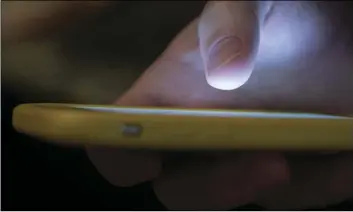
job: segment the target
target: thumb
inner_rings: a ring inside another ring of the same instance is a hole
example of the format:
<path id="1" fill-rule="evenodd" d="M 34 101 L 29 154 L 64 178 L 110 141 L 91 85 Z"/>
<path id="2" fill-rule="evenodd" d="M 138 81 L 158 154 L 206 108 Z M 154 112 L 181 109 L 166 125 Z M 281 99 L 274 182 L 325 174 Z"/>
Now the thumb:
<path id="1" fill-rule="evenodd" d="M 243 85 L 249 78 L 254 67 L 254 63 L 259 45 L 259 38 L 260 28 L 270 7 L 271 3 L 268 1 L 212 1 L 207 4 L 205 9 L 202 13 L 198 27 L 199 44 L 207 81 L 213 87 L 224 90 L 230 90 L 235 89 Z"/>

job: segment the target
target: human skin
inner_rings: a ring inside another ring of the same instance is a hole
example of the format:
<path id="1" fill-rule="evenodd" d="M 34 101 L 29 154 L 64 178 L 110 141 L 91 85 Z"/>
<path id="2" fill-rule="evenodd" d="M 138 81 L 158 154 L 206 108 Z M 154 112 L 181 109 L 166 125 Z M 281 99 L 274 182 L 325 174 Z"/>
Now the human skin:
<path id="1" fill-rule="evenodd" d="M 165 106 L 213 108 L 239 108 L 317 112 L 347 115 L 353 113 L 353 98 L 351 48 L 346 31 L 341 28 L 330 37 L 331 27 L 340 28 L 331 24 L 319 24 L 322 34 L 327 36 L 317 37 L 307 33 L 311 45 L 301 45 L 305 37 L 290 37 L 291 41 L 276 45 L 280 41 L 289 38 L 285 36 L 278 39 L 277 34 L 285 35 L 286 31 L 279 30 L 291 26 L 297 26 L 292 18 L 298 11 L 300 18 L 309 10 L 299 8 L 313 8 L 291 2 L 295 5 L 281 4 L 290 11 L 280 9 L 283 13 L 276 13 L 280 18 L 268 22 L 263 32 L 269 39 L 260 46 L 257 65 L 249 79 L 244 85 L 233 91 L 223 91 L 210 87 L 205 78 L 204 58 L 201 57 L 198 30 L 198 20 L 192 23 L 179 34 L 165 51 L 125 95 L 118 99 L 117 104 L 131 106 Z M 90 157 L 100 173 L 111 183 L 118 186 L 127 186 L 153 179 L 154 189 L 159 199 L 170 209 L 227 209 L 248 203 L 254 202 L 271 209 L 293 209 L 324 206 L 352 198 L 353 184 L 353 159 L 352 152 L 342 152 L 338 154 L 326 155 L 318 153 L 258 152 L 198 153 L 190 154 L 190 157 L 175 157 L 167 153 L 132 151 L 94 147 L 87 149 Z M 314 20 L 327 17 L 318 14 L 303 22 Z M 298 52 L 289 51 L 296 46 L 301 47 Z M 292 10 L 293 16 L 283 16 Z M 298 28 L 291 28 L 298 32 L 302 25 Z M 291 46 L 285 44 L 297 44 Z M 281 27 L 276 27 L 278 23 Z"/>
<path id="2" fill-rule="evenodd" d="M 299 209 L 311 207 L 321 207 L 353 198 L 353 153 L 349 151 L 326 155 L 319 152 L 302 153 L 288 152 L 221 152 L 196 153 L 187 158 L 182 157 L 172 161 L 166 152 L 138 151 L 109 148 L 92 147 L 87 149 L 89 156 L 99 172 L 111 183 L 118 186 L 129 186 L 149 180 L 153 181 L 154 189 L 159 199 L 170 209 L 203 209 L 223 210 L 249 203 L 256 203 L 271 209 Z M 116 104 L 128 106 L 168 106 L 192 108 L 237 108 L 313 112 L 348 115 L 353 113 L 353 78 L 350 41 L 345 39 L 345 29 L 341 29 L 331 36 L 331 29 L 338 27 L 329 25 L 324 16 L 319 13 L 319 21 L 314 24 L 323 33 L 319 35 L 307 33 L 298 34 L 288 40 L 299 45 L 308 42 L 297 51 L 290 52 L 288 48 L 283 49 L 274 42 L 260 43 L 256 66 L 247 82 L 239 88 L 231 91 L 218 90 L 210 86 L 205 79 L 203 58 L 200 54 L 200 47 L 198 31 L 199 20 L 196 20 L 183 30 L 171 43 L 164 53 L 151 65 L 129 91 L 118 100 Z M 279 13 L 274 17 L 289 18 L 280 24 L 281 28 L 275 28 L 281 19 L 270 19 L 262 32 L 267 38 L 285 33 L 281 29 L 295 25 L 295 19 L 284 17 Z M 292 2 L 287 2 L 277 7 L 300 8 L 291 14 L 298 17 L 312 8 Z M 283 55 L 277 60 L 269 60 L 277 55 Z"/>

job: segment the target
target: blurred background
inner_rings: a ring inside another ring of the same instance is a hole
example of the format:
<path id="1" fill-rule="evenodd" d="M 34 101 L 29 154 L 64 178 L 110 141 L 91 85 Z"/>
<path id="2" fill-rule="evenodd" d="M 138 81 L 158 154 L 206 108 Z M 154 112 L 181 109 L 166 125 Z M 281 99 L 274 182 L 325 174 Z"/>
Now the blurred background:
<path id="1" fill-rule="evenodd" d="M 32 102 L 90 103 L 109 104 L 116 100 L 162 52 L 177 33 L 193 19 L 199 15 L 205 3 L 204 1 L 1 1 L 2 36 L 1 51 L 2 79 L 1 83 L 2 95 L 2 139 L 1 143 L 2 165 L 2 210 L 164 210 L 163 206 L 158 202 L 148 183 L 131 188 L 116 188 L 107 183 L 95 170 L 82 149 L 76 148 L 68 148 L 45 143 L 15 132 L 11 125 L 12 110 L 17 104 Z M 255 206 L 249 206 L 241 209 L 261 209 Z M 345 209 L 344 205 L 333 209 Z"/>
<path id="2" fill-rule="evenodd" d="M 165 48 L 171 39 L 187 24 L 201 12 L 204 2 L 200 1 L 181 2 L 175 1 L 164 2 L 160 1 L 66 1 L 4 1 L 2 5 L 2 31 L 3 35 L 2 56 L 2 62 L 3 86 L 17 93 L 28 101 L 72 101 L 90 103 L 110 103 L 117 99 L 122 92 L 128 88 L 144 69 L 148 67 Z"/>

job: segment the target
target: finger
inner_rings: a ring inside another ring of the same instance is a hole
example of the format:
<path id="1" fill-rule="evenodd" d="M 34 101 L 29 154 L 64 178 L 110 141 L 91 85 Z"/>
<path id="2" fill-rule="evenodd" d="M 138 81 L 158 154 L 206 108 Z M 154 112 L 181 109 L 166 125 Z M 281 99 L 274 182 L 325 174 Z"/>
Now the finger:
<path id="1" fill-rule="evenodd" d="M 86 150 L 89 157 L 91 161 L 98 171 L 107 181 L 116 186 L 125 187 L 132 186 L 136 184 L 151 180 L 155 178 L 159 175 L 161 168 L 161 162 L 160 158 L 158 154 L 146 151 L 128 150 L 120 149 L 116 148 L 94 147 L 87 147 Z"/>
<path id="2" fill-rule="evenodd" d="M 157 153 L 149 151 L 135 150 L 129 150 L 116 148 L 106 147 L 88 146 L 86 149 L 87 154 L 91 161 L 98 171 L 107 181 L 116 186 L 126 187 L 154 179 L 160 174 L 162 164 L 160 155 Z M 148 104 L 152 104 L 147 97 L 139 97 L 139 92 L 134 92 L 131 90 L 118 101 L 116 104 L 130 106 L 139 106 Z"/>
<path id="3" fill-rule="evenodd" d="M 238 88 L 248 80 L 254 67 L 254 61 L 258 50 L 260 27 L 271 5 L 270 1 L 210 1 L 201 16 L 198 28 L 198 32 L 201 55 L 204 63 L 204 67 L 206 74 L 206 78 L 209 84 L 216 88 L 224 90 L 230 90 Z"/>
<path id="4" fill-rule="evenodd" d="M 349 152 L 345 153 L 341 153 L 338 155 L 328 155 L 324 156 L 320 155 L 304 157 L 302 156 L 288 158 L 292 174 L 291 179 L 291 183 L 271 191 L 265 192 L 261 195 L 257 201 L 257 203 L 269 209 L 286 209 L 323 208 L 329 205 L 336 204 L 353 198 L 353 152 Z"/>
<path id="5" fill-rule="evenodd" d="M 198 157 L 198 159 L 182 165 L 179 169 L 165 170 L 160 178 L 155 181 L 153 186 L 156 194 L 160 201 L 170 209 L 175 210 L 227 210 L 233 207 L 248 203 L 254 200 L 254 196 L 257 191 L 287 181 L 289 175 L 285 160 L 281 155 L 273 154 L 247 153 L 249 154 L 240 154 L 236 156 L 232 154 Z"/>

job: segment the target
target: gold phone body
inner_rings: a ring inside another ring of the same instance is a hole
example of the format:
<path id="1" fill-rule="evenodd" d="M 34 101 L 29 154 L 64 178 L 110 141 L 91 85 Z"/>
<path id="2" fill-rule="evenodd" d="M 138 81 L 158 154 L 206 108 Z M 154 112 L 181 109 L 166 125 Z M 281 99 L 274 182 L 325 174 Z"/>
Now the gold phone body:
<path id="1" fill-rule="evenodd" d="M 100 105 L 56 104 L 44 103 L 42 104 L 23 104 L 15 108 L 13 115 L 13 126 L 18 131 L 50 141 L 83 145 L 103 145 L 127 148 L 137 148 L 177 150 L 266 150 L 353 150 L 353 118 L 349 117 L 315 114 L 272 112 L 258 111 L 220 110 L 180 109 L 166 108 L 138 108 Z"/>

